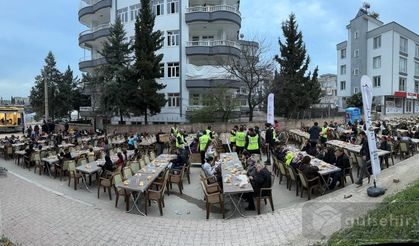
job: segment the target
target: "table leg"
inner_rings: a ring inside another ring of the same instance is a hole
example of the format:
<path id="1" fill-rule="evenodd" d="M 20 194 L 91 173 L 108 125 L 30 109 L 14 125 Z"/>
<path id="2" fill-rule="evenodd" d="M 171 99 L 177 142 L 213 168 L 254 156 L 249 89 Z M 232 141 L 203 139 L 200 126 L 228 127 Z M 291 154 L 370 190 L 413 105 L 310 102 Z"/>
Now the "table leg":
<path id="1" fill-rule="evenodd" d="M 88 192 L 91 192 L 87 184 L 86 178 L 84 174 L 82 176 L 82 180 L 85 187 Z"/>
<path id="2" fill-rule="evenodd" d="M 45 162 L 44 163 L 44 164 L 47 170 L 50 177 L 51 177 L 50 164 L 51 163 Z"/>
<path id="3" fill-rule="evenodd" d="M 137 192 L 137 194 L 135 197 L 134 192 L 132 192 L 130 197 L 132 198 L 133 202 L 133 204 L 130 210 L 125 212 L 128 213 L 129 213 L 133 211 L 134 209 L 135 208 L 141 215 L 146 216 L 140 209 L 137 204 L 139 200 L 139 198 L 141 194 L 140 192 Z M 146 200 L 145 202 L 147 202 Z"/>
<path id="4" fill-rule="evenodd" d="M 320 175 L 322 180 L 323 180 L 324 185 L 324 189 L 321 195 L 324 195 L 325 194 L 327 190 L 329 190 L 328 184 L 325 179 L 324 177 L 324 175 L 321 175 Z M 326 177 L 327 175 L 327 180 L 329 180 L 330 174 L 329 174 L 325 175 Z"/>
<path id="5" fill-rule="evenodd" d="M 236 211 L 238 212 L 241 217 L 246 217 L 241 211 L 239 205 L 240 207 L 240 203 L 242 199 L 243 193 L 241 193 L 239 199 L 237 203 L 234 200 L 234 199 L 231 194 L 228 195 L 233 205 L 233 209 L 234 208 L 231 214 L 229 214 L 231 215 L 225 218 L 228 219 L 232 218 Z"/>

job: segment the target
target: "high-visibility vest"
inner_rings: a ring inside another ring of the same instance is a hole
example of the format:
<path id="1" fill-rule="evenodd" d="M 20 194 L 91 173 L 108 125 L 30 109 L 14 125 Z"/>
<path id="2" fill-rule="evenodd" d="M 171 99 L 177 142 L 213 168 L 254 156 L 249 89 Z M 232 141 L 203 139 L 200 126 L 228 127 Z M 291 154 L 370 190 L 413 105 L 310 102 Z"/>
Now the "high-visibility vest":
<path id="1" fill-rule="evenodd" d="M 236 131 L 235 130 L 231 130 L 230 135 L 230 143 L 235 143 L 236 141 Z"/>
<path id="2" fill-rule="evenodd" d="M 250 136 L 248 136 L 249 140 L 248 147 L 247 145 L 247 150 L 258 150 L 259 148 L 259 137 L 260 136 L 256 135 L 252 137 Z"/>
<path id="3" fill-rule="evenodd" d="M 246 133 L 242 131 L 238 131 L 236 134 L 236 146 L 239 147 L 244 147 L 245 145 L 245 143 Z"/>
<path id="4" fill-rule="evenodd" d="M 294 154 L 293 153 L 289 151 L 286 155 L 285 158 L 285 165 L 288 166 L 290 165 L 294 157 Z"/>
<path id="5" fill-rule="evenodd" d="M 183 135 L 182 136 L 179 132 L 176 137 L 176 147 L 179 148 L 183 149 L 185 144 L 185 141 Z M 179 137 L 181 138 L 181 142 L 179 142 Z"/>
<path id="6" fill-rule="evenodd" d="M 177 136 L 178 135 L 178 131 L 177 128 L 173 127 L 172 126 L 172 131 L 174 136 Z"/>
<path id="7" fill-rule="evenodd" d="M 199 139 L 199 150 L 201 151 L 205 151 L 205 149 L 209 140 L 209 136 L 205 134 L 206 135 L 202 135 Z"/>
<path id="8" fill-rule="evenodd" d="M 277 131 L 273 130 L 273 140 L 276 140 L 276 132 Z"/>
<path id="9" fill-rule="evenodd" d="M 328 128 L 327 127 L 323 127 L 321 132 L 321 136 L 324 138 L 327 138 L 327 132 Z"/>

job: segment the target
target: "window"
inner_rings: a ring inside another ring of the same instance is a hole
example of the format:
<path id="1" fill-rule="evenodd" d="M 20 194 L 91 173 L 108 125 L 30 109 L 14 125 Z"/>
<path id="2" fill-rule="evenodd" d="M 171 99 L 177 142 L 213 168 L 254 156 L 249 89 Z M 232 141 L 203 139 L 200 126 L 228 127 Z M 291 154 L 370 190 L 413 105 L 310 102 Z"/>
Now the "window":
<path id="1" fill-rule="evenodd" d="M 399 64 L 399 72 L 403 73 L 407 73 L 407 60 L 406 58 L 400 57 Z"/>
<path id="2" fill-rule="evenodd" d="M 341 59 L 345 59 L 346 57 L 346 49 L 342 49 L 340 52 Z"/>
<path id="3" fill-rule="evenodd" d="M 354 50 L 354 56 L 353 54 L 354 58 L 360 57 L 359 56 L 359 49 L 355 49 L 357 50 Z"/>
<path id="4" fill-rule="evenodd" d="M 199 105 L 200 99 L 200 95 L 198 94 L 192 94 L 191 99 L 191 105 L 195 106 Z"/>
<path id="5" fill-rule="evenodd" d="M 171 62 L 173 63 L 168 63 L 168 77 L 171 78 L 179 77 L 180 70 L 179 66 L 179 62 Z"/>
<path id="6" fill-rule="evenodd" d="M 381 47 L 381 36 L 378 36 L 374 38 L 373 41 L 373 48 L 376 49 Z"/>
<path id="7" fill-rule="evenodd" d="M 127 7 L 117 10 L 117 17 L 122 21 L 120 22 L 124 23 L 128 22 L 128 7 Z"/>
<path id="8" fill-rule="evenodd" d="M 373 87 L 381 87 L 381 76 L 374 76 L 373 79 Z"/>
<path id="9" fill-rule="evenodd" d="M 179 11 L 179 0 L 167 0 L 168 10 L 168 14 L 172 14 L 180 12 Z"/>
<path id="10" fill-rule="evenodd" d="M 153 3 L 153 12 L 156 16 L 163 15 L 164 13 L 164 0 L 153 0 L 152 5 Z"/>
<path id="11" fill-rule="evenodd" d="M 165 76 L 165 64 L 164 63 L 160 63 L 160 73 L 162 78 L 166 77 Z"/>
<path id="12" fill-rule="evenodd" d="M 415 76 L 419 76 L 419 62 L 415 62 Z"/>
<path id="13" fill-rule="evenodd" d="M 179 107 L 180 105 L 180 98 L 179 93 L 168 93 L 168 107 Z"/>
<path id="14" fill-rule="evenodd" d="M 359 34 L 358 31 L 355 31 L 354 34 L 354 39 L 358 39 L 359 38 Z"/>
<path id="15" fill-rule="evenodd" d="M 415 49 L 415 57 L 419 58 L 419 44 L 416 44 Z"/>
<path id="16" fill-rule="evenodd" d="M 400 77 L 399 80 L 399 91 L 406 91 L 406 78 Z"/>
<path id="17" fill-rule="evenodd" d="M 341 81 L 340 84 L 340 90 L 346 90 L 346 81 Z"/>
<path id="18" fill-rule="evenodd" d="M 358 74 L 359 76 L 359 69 L 357 68 L 356 67 L 353 71 L 353 75 L 357 76 Z"/>
<path id="19" fill-rule="evenodd" d="M 178 29 L 177 31 L 167 31 L 167 44 L 169 47 L 172 46 L 178 46 L 180 42 L 180 37 Z"/>
<path id="20" fill-rule="evenodd" d="M 345 75 L 346 73 L 346 65 L 341 65 L 340 69 L 340 73 L 341 75 Z"/>
<path id="21" fill-rule="evenodd" d="M 415 93 L 419 93 L 419 80 L 415 80 L 415 86 L 414 91 Z"/>
<path id="22" fill-rule="evenodd" d="M 408 53 L 408 40 L 406 38 L 400 37 L 400 51 L 404 53 Z"/>
<path id="23" fill-rule="evenodd" d="M 357 94 L 359 91 L 358 87 L 354 87 L 354 94 Z"/>
<path id="24" fill-rule="evenodd" d="M 142 5 L 138 4 L 136 4 L 131 6 L 130 7 L 130 17 L 131 21 L 136 21 L 137 15 L 138 17 L 140 10 L 140 6 Z"/>
<path id="25" fill-rule="evenodd" d="M 373 60 L 373 68 L 376 69 L 381 68 L 381 56 L 376 56 L 378 57 L 374 57 Z"/>

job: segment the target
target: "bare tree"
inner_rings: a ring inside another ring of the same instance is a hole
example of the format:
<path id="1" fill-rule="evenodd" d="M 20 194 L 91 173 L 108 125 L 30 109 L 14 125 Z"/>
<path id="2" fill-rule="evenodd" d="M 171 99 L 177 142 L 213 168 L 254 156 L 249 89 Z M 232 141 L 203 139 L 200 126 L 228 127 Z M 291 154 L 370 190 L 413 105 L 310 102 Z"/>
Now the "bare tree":
<path id="1" fill-rule="evenodd" d="M 241 58 L 228 58 L 226 63 L 224 60 L 221 66 L 225 69 L 232 79 L 239 80 L 247 92 L 247 100 L 249 111 L 249 121 L 253 120 L 254 111 L 257 106 L 262 104 L 266 100 L 271 88 L 270 87 L 270 83 L 273 78 L 273 65 L 271 56 L 268 55 L 268 49 L 264 41 L 245 41 L 241 40 Z"/>

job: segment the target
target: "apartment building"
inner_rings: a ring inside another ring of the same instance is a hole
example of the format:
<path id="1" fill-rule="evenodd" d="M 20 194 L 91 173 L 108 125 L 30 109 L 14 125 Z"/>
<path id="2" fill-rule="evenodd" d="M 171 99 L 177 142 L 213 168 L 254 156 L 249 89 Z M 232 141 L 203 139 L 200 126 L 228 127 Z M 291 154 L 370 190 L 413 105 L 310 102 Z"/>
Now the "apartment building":
<path id="1" fill-rule="evenodd" d="M 322 95 L 320 99 L 320 103 L 319 103 L 321 107 L 330 107 L 335 108 L 338 102 L 337 91 L 337 75 L 335 74 L 323 74 L 319 76 L 318 80 L 320 84 L 321 88 L 321 91 Z"/>
<path id="2" fill-rule="evenodd" d="M 232 93 L 240 90 L 240 82 L 231 78 L 219 65 L 228 58 L 235 57 L 240 58 L 242 45 L 238 37 L 241 25 L 240 0 L 151 0 L 153 12 L 156 16 L 155 23 L 155 30 L 160 30 L 165 38 L 163 47 L 160 51 L 164 56 L 161 66 L 164 77 L 158 82 L 166 84 L 166 88 L 160 92 L 166 95 L 167 103 L 159 115 L 149 117 L 149 121 L 156 124 L 170 122 L 184 122 L 187 111 L 202 105 L 202 98 L 206 96 L 210 88 L 222 85 L 227 87 Z M 135 20 L 140 11 L 141 5 L 139 0 L 82 0 L 80 9 L 78 13 L 80 23 L 86 26 L 86 30 L 79 35 L 79 46 L 84 49 L 84 56 L 78 65 L 82 72 L 90 73 L 95 68 L 105 63 L 104 58 L 99 53 L 109 35 L 109 28 L 119 16 L 130 39 L 134 37 Z M 126 120 L 128 124 L 141 124 L 143 117 L 132 117 Z M 97 105 L 90 107 L 84 107 L 79 110 L 87 117 Z M 95 90 L 90 88 L 87 92 Z M 114 121 L 118 121 L 117 116 Z"/>
<path id="3" fill-rule="evenodd" d="M 346 26 L 348 33 L 348 39 L 338 44 L 337 45 L 337 94 L 339 98 L 339 106 L 346 107 L 345 99 L 360 91 L 360 80 L 363 75 L 367 75 L 371 78 L 373 85 L 373 106 L 383 114 L 404 114 L 419 113 L 419 35 L 396 22 L 392 22 L 385 24 L 378 19 L 378 14 L 369 12 L 369 6 L 363 7 L 358 12 L 355 18 Z"/>

